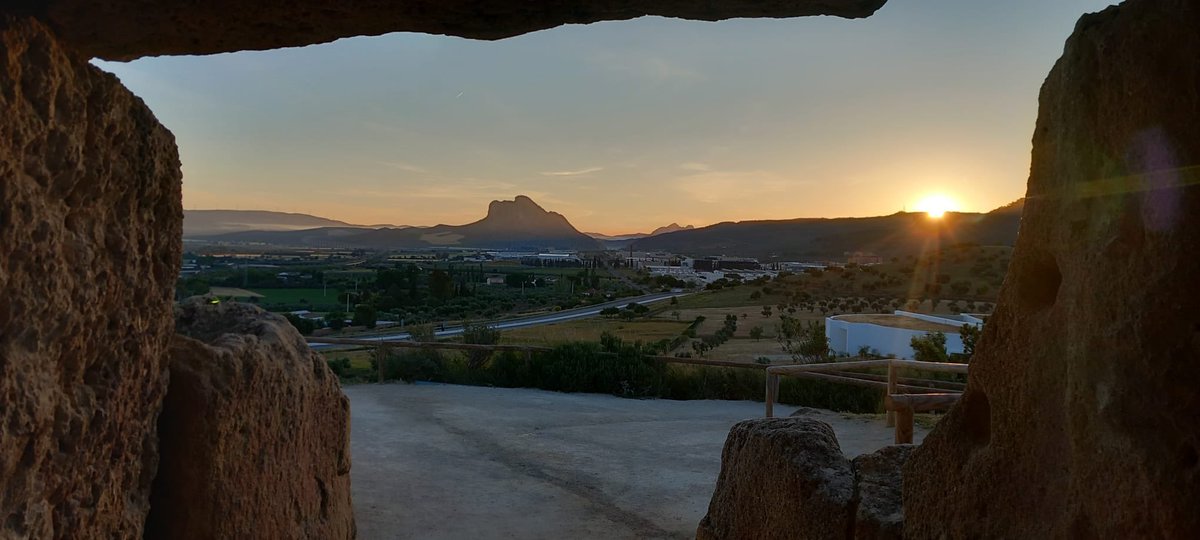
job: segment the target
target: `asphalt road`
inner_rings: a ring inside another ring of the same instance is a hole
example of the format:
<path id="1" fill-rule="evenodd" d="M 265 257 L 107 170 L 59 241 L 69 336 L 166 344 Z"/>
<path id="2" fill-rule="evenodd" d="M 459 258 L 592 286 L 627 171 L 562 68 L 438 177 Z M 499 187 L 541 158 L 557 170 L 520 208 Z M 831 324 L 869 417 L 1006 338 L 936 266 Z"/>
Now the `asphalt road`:
<path id="1" fill-rule="evenodd" d="M 668 300 L 673 297 L 680 297 L 689 294 L 685 292 L 666 292 L 634 297 L 630 297 L 594 305 L 528 317 L 490 322 L 480 322 L 498 330 L 505 330 L 551 324 L 597 316 L 604 309 L 611 307 L 623 307 L 632 302 L 644 305 Z M 410 339 L 410 334 L 406 332 L 354 337 L 359 339 L 381 341 L 402 341 Z M 452 326 L 435 332 L 435 337 L 451 337 L 463 333 L 463 326 Z M 310 347 L 314 349 L 336 348 L 338 345 L 310 343 Z"/>

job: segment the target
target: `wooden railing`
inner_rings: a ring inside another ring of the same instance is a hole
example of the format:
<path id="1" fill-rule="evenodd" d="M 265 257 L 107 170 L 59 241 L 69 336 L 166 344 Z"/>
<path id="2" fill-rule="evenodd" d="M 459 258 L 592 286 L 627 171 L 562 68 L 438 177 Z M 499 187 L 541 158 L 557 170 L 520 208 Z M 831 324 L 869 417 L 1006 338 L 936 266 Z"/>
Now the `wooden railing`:
<path id="1" fill-rule="evenodd" d="M 527 345 L 504 345 L 500 344 L 488 345 L 434 341 L 428 342 L 370 339 L 307 337 L 307 343 L 342 345 L 376 348 L 381 357 L 385 357 L 389 349 L 396 348 L 500 352 L 516 352 L 523 353 L 527 360 L 531 360 L 533 353 L 553 351 L 552 347 Z M 649 360 L 664 363 L 684 364 L 762 370 L 767 369 L 766 365 L 739 362 L 687 357 L 663 356 L 644 356 Z M 377 362 L 379 383 L 385 380 L 384 362 Z"/>
<path id="2" fill-rule="evenodd" d="M 904 360 L 885 359 L 880 360 L 848 361 L 798 365 L 774 366 L 767 368 L 765 411 L 766 417 L 772 417 L 775 402 L 778 396 L 780 376 L 789 376 L 834 382 L 883 390 L 888 427 L 895 427 L 895 443 L 900 444 L 912 443 L 913 435 L 914 413 L 950 408 L 957 401 L 966 384 L 950 381 L 939 381 L 898 376 L 901 370 L 967 374 L 968 364 L 939 363 Z M 852 372 L 856 370 L 886 368 L 887 376 Z"/>

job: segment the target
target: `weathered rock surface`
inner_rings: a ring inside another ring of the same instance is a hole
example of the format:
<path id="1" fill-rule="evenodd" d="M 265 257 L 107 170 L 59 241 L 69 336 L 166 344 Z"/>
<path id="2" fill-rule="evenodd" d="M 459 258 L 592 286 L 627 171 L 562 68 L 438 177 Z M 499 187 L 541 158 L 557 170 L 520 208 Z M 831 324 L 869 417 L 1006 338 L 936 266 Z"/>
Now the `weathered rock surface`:
<path id="1" fill-rule="evenodd" d="M 825 15 L 855 18 L 871 16 L 887 0 L 748 0 L 702 3 L 691 0 L 660 0 L 636 2 L 625 0 L 547 0 L 535 2 L 508 0 L 343 0 L 335 2 L 324 0 L 209 0 L 201 3 L 193 0 L 19 0 L 15 8 L 45 19 L 68 41 L 87 55 L 124 60 L 150 55 L 199 54 L 308 45 L 345 37 L 407 31 L 485 39 L 497 39 L 566 24 L 628 19 L 650 15 L 712 21 L 740 17 L 788 17 Z"/>
<path id="2" fill-rule="evenodd" d="M 155 419 L 166 386 L 165 351 L 173 331 L 171 303 L 181 252 L 180 165 L 172 136 L 142 103 L 113 78 L 67 52 L 41 24 L 32 20 L 0 16 L 0 292 L 0 520 L 0 538 L 130 538 L 140 536 L 148 507 L 148 494 L 155 467 Z"/>
<path id="3" fill-rule="evenodd" d="M 747 420 L 732 426 L 722 456 L 722 467 L 708 512 L 699 525 L 696 536 L 700 540 L 751 539 L 814 539 L 845 538 L 854 520 L 852 505 L 855 478 L 850 461 L 845 458 L 831 427 L 826 423 L 801 417 Z"/>
<path id="4" fill-rule="evenodd" d="M 170 385 L 159 421 L 160 463 L 151 498 L 151 510 L 146 529 L 148 538 L 205 539 L 260 537 L 333 539 L 354 537 L 355 529 L 350 490 L 349 403 L 322 357 L 310 350 L 300 335 L 285 319 L 250 305 L 229 303 L 212 305 L 194 297 L 177 309 L 177 335 L 170 348 Z"/>
<path id="5" fill-rule="evenodd" d="M 853 538 L 857 540 L 876 539 L 903 539 L 904 516 L 902 494 L 902 468 L 915 447 L 911 445 L 895 445 L 883 448 L 873 453 L 859 456 L 852 461 L 855 477 L 855 520 Z"/>
<path id="6" fill-rule="evenodd" d="M 913 538 L 1043 537 L 1200 538 L 1200 323 L 1195 310 L 1200 297 L 1200 149 L 1200 2 L 1185 0 L 1129 0 L 1121 5 L 1081 19 L 1042 89 L 1024 217 L 1010 270 L 996 312 L 985 328 L 964 398 L 915 451 L 905 470 L 906 533 Z"/>

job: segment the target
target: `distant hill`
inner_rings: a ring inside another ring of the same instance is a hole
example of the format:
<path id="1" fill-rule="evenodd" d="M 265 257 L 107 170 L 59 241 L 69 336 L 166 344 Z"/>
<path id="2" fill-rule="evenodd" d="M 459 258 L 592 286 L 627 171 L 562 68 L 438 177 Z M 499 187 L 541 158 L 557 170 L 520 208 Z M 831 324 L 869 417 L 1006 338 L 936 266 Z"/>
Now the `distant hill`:
<path id="1" fill-rule="evenodd" d="M 584 234 L 601 241 L 609 247 L 620 247 L 628 245 L 631 241 L 661 234 L 683 230 L 690 230 L 694 228 L 694 225 L 681 226 L 676 223 L 671 223 L 670 225 L 659 227 L 648 233 L 636 233 L 617 235 L 606 235 L 599 233 L 594 233 L 588 232 Z"/>
<path id="2" fill-rule="evenodd" d="M 1014 245 L 1020 221 L 1019 201 L 988 213 L 948 213 L 941 219 L 935 220 L 922 213 L 898 213 L 887 216 L 859 218 L 811 218 L 783 220 L 727 222 L 705 227 L 662 234 L 633 241 L 631 248 L 636 250 L 673 252 L 688 255 L 724 255 L 754 257 L 764 260 L 790 260 L 820 258 L 841 259 L 846 252 L 872 252 L 884 256 L 905 255 L 919 252 L 939 240 L 944 245 L 959 243 L 976 243 L 982 245 Z"/>
<path id="3" fill-rule="evenodd" d="M 990 212 L 992 214 L 1010 214 L 1014 213 L 1020 215 L 1023 211 L 1025 202 L 1023 197 L 1013 202 L 995 209 Z"/>
<path id="4" fill-rule="evenodd" d="M 676 223 L 672 223 L 664 227 L 660 227 L 651 232 L 648 236 L 654 236 L 667 233 L 685 230 L 691 230 L 695 228 L 693 225 L 681 226 Z"/>
<path id="5" fill-rule="evenodd" d="M 361 228 L 378 228 L 382 225 L 370 226 L 354 225 L 341 221 L 306 214 L 253 210 L 184 210 L 183 234 L 185 238 L 249 231 L 291 231 L 324 227 Z"/>
<path id="6" fill-rule="evenodd" d="M 527 196 L 517 196 L 513 201 L 491 201 L 485 218 L 465 225 L 439 225 L 431 227 L 421 227 L 362 229 L 342 227 L 324 227 L 295 231 L 253 231 L 207 236 L 207 240 L 317 247 L 356 247 L 378 249 L 398 249 L 452 246 L 491 249 L 600 249 L 600 243 L 578 231 L 561 214 L 547 211 Z"/>

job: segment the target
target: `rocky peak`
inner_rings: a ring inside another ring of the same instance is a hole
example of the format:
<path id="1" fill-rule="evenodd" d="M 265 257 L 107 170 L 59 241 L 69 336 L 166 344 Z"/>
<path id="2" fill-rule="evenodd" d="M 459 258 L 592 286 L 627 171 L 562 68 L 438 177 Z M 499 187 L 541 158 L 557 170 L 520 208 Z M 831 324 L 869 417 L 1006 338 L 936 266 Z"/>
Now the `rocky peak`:
<path id="1" fill-rule="evenodd" d="M 689 230 L 694 229 L 694 225 L 681 226 L 674 222 L 666 226 L 660 227 L 654 230 L 650 234 L 650 236 L 679 231 L 684 230 Z"/>
<path id="2" fill-rule="evenodd" d="M 476 223 L 500 230 L 522 231 L 537 230 L 544 232 L 559 230 L 566 230 L 577 233 L 574 227 L 560 214 L 545 210 L 528 196 L 518 195 L 512 201 L 502 200 L 494 200 L 489 205 L 487 216 L 481 221 Z"/>

